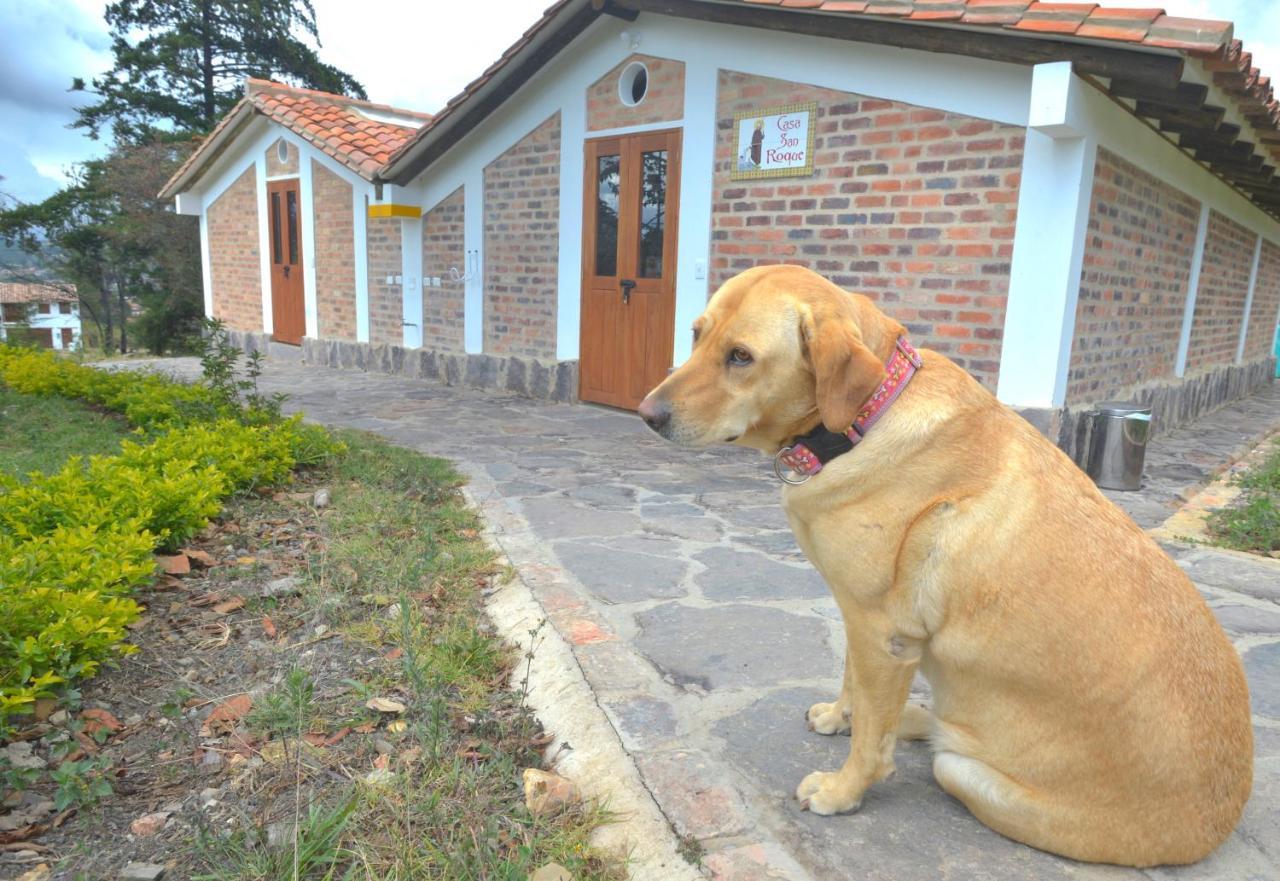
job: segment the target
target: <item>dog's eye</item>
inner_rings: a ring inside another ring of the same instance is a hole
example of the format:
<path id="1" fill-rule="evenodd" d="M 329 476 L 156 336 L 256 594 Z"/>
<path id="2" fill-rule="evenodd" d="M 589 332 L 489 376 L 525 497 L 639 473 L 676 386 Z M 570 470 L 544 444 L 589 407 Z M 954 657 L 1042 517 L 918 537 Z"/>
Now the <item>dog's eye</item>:
<path id="1" fill-rule="evenodd" d="M 728 364 L 735 366 L 745 366 L 753 363 L 753 358 L 749 352 L 741 347 L 736 347 L 729 353 Z"/>
<path id="2" fill-rule="evenodd" d="M 700 328 L 694 327 L 692 330 L 692 336 L 694 344 L 698 342 L 700 335 Z"/>

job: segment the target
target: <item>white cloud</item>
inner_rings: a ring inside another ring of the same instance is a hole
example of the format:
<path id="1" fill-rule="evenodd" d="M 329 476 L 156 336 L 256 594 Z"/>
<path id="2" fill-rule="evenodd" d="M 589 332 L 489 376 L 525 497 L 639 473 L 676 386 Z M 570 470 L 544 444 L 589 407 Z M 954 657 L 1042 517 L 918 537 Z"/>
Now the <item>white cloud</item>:
<path id="1" fill-rule="evenodd" d="M 23 201 L 40 200 L 65 182 L 65 170 L 75 163 L 103 153 L 104 145 L 66 127 L 76 118 L 74 108 L 87 100 L 85 95 L 68 92 L 73 75 L 89 78 L 110 67 L 109 41 L 100 3 L 85 0 L 69 3 L 56 0 L 25 0 L 25 3 L 0 3 L 0 173 L 5 179 L 0 188 Z"/>
<path id="2" fill-rule="evenodd" d="M 354 3 L 349 0 L 314 0 L 324 59 L 356 77 L 365 87 L 371 100 L 420 111 L 436 112 L 488 67 L 537 20 L 551 0 L 489 0 L 456 3 L 437 0 L 385 0 L 375 3 Z"/>

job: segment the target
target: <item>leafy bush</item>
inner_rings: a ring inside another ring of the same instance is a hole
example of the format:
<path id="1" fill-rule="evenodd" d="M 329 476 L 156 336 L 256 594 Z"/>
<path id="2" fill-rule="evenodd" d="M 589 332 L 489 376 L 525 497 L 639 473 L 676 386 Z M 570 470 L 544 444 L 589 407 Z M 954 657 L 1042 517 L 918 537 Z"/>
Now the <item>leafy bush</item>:
<path id="1" fill-rule="evenodd" d="M 257 394 L 256 386 L 230 394 L 201 383 L 186 385 L 155 374 L 102 371 L 80 366 L 45 352 L 0 346 L 0 380 L 18 392 L 75 398 L 121 413 L 145 435 L 139 442 L 123 441 L 119 456 L 72 457 L 55 475 L 31 474 L 26 482 L 0 474 L 0 725 L 60 683 L 93 675 L 103 662 L 133 651 L 124 641 L 127 627 L 141 611 L 128 595 L 153 577 L 156 549 L 176 549 L 205 527 L 230 494 L 287 481 L 296 466 L 317 464 L 345 449 L 322 428 L 302 424 L 300 415 L 281 420 L 278 400 Z"/>

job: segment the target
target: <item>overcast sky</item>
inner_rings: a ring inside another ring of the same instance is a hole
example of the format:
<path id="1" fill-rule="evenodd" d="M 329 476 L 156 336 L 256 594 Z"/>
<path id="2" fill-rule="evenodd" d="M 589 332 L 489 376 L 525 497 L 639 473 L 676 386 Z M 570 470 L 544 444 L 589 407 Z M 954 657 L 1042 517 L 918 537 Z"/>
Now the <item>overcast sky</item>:
<path id="1" fill-rule="evenodd" d="M 474 0 L 468 3 L 443 3 L 436 0 L 313 0 L 323 46 L 321 57 L 361 80 L 373 101 L 434 112 L 501 54 L 539 15 L 552 0 Z M 101 154 L 104 146 L 65 126 L 75 118 L 74 107 L 87 97 L 66 91 L 74 75 L 90 79 L 112 65 L 101 0 L 0 0 L 0 177 L 0 190 L 26 201 L 39 200 L 57 190 L 71 164 Z M 1166 6 L 1171 14 L 1234 20 L 1237 32 L 1264 72 L 1280 78 L 1280 3 L 1275 0 L 1175 0 Z M 1106 6 L 1151 7 L 1153 0 L 1108 0 Z"/>

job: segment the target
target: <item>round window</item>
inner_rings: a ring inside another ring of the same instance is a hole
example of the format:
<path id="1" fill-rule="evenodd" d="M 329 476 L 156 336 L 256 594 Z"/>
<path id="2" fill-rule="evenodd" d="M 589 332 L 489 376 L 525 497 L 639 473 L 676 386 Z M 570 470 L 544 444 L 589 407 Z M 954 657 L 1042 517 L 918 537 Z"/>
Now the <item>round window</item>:
<path id="1" fill-rule="evenodd" d="M 287 163 L 289 158 L 289 148 L 287 143 L 282 140 L 277 143 L 277 156 L 280 163 Z"/>
<path id="2" fill-rule="evenodd" d="M 624 69 L 619 80 L 619 96 L 622 103 L 627 106 L 635 106 L 642 103 L 647 93 L 649 75 L 647 69 L 642 62 L 633 62 Z"/>

